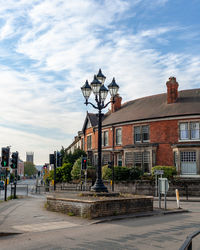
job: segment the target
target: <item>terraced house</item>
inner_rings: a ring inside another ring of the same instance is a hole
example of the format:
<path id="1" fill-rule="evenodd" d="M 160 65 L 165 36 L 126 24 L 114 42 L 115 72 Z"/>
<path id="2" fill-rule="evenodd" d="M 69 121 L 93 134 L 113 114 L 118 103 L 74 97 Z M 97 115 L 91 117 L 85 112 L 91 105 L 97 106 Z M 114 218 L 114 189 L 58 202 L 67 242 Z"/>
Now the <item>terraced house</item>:
<path id="1" fill-rule="evenodd" d="M 146 172 L 150 172 L 152 167 L 156 165 L 169 166 L 176 166 L 179 176 L 196 176 L 200 175 L 200 89 L 194 89 L 178 91 L 178 84 L 175 77 L 170 77 L 166 84 L 167 88 L 165 93 L 133 100 L 122 104 L 122 99 L 119 95 L 115 97 L 116 102 L 111 105 L 111 110 L 104 115 L 102 127 L 102 163 L 106 164 L 113 159 L 115 165 L 122 166 L 139 166 Z M 79 135 L 79 146 L 86 151 L 93 164 L 97 165 L 97 147 L 98 143 L 97 136 L 97 118 L 96 114 L 87 113 L 82 131 Z M 71 150 L 69 145 L 68 150 Z"/>

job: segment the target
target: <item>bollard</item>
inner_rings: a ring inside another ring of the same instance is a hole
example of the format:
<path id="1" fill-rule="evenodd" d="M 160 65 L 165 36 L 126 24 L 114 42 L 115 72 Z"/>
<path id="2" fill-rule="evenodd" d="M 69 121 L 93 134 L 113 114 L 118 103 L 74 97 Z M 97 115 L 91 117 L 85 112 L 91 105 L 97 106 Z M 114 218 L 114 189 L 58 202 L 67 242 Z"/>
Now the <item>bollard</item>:
<path id="1" fill-rule="evenodd" d="M 180 209 L 180 204 L 179 193 L 178 189 L 175 190 L 176 194 L 177 206 L 178 209 Z"/>

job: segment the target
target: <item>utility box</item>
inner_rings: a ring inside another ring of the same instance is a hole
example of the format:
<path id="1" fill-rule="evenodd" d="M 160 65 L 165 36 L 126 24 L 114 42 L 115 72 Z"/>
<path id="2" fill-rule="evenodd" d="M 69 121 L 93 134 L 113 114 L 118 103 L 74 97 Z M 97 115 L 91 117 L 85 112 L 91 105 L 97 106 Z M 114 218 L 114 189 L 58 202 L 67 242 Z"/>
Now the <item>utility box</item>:
<path id="1" fill-rule="evenodd" d="M 167 193 L 169 189 L 169 183 L 167 178 L 159 178 L 158 183 L 158 187 L 159 193 L 163 194 L 167 194 Z"/>

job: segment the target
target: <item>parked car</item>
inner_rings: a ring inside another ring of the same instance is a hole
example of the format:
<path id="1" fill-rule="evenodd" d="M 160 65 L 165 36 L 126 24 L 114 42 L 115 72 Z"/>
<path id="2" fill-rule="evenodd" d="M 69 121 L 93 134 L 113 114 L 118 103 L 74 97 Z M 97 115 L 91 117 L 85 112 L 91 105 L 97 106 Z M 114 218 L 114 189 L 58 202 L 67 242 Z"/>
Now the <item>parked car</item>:
<path id="1" fill-rule="evenodd" d="M 4 181 L 0 181 L 0 190 L 4 190 L 5 186 Z"/>

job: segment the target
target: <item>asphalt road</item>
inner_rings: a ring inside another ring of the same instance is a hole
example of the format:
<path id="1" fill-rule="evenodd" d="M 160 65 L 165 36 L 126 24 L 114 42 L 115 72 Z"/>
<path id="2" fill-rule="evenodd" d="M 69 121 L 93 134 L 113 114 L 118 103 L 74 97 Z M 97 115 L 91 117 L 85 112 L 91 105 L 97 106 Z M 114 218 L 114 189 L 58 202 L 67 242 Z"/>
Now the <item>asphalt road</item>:
<path id="1" fill-rule="evenodd" d="M 25 180 L 21 180 L 17 182 L 17 195 L 24 196 L 26 196 L 30 195 L 30 194 L 34 187 L 35 189 L 36 180 L 34 179 L 29 179 Z M 0 190 L 0 200 L 4 200 L 5 196 L 5 190 Z M 10 183 L 7 187 L 7 196 L 8 198 L 11 194 L 11 185 Z"/>
<path id="2" fill-rule="evenodd" d="M 193 232 L 200 229 L 200 211 L 199 202 L 187 202 L 181 203 L 182 207 L 191 211 L 188 213 L 138 218 L 132 218 L 95 224 L 95 220 L 88 220 L 53 212 L 46 211 L 44 207 L 45 201 L 45 196 L 35 196 L 35 197 L 10 201 L 0 203 L 0 232 L 14 232 L 19 234 L 10 236 L 0 237 L 0 249 L 5 250 L 13 249 L 19 250 L 46 249 L 50 250 L 69 249 L 96 249 L 94 250 L 110 249 L 114 250 L 119 249 L 142 249 L 140 250 L 168 249 L 172 250 L 179 249 L 187 236 Z M 200 249 L 200 236 L 194 240 L 193 249 Z M 168 202 L 168 208 L 176 208 L 176 201 Z"/>

